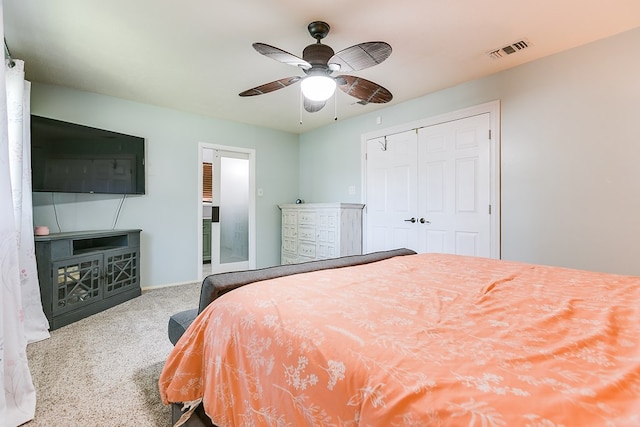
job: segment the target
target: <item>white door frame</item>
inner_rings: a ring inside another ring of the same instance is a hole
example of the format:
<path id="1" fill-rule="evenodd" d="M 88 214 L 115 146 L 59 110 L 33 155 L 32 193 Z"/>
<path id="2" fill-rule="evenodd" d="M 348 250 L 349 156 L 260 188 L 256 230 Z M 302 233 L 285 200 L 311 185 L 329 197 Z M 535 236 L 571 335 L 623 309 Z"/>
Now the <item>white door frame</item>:
<path id="1" fill-rule="evenodd" d="M 197 280 L 201 280 L 202 276 L 203 266 L 202 252 L 203 248 L 202 233 L 202 223 L 203 219 L 202 198 L 203 189 L 201 172 L 203 160 L 203 150 L 208 149 L 249 154 L 249 191 L 248 240 L 248 257 L 249 269 L 256 269 L 256 201 L 255 168 L 255 149 L 253 149 L 200 142 L 198 145 L 197 184 L 198 191 L 196 196 L 197 210 L 197 220 L 196 224 L 197 230 L 197 267 L 196 274 Z"/>
<path id="2" fill-rule="evenodd" d="M 403 124 L 366 133 L 361 135 L 361 177 L 362 201 L 365 205 L 363 220 L 363 230 L 367 230 L 367 211 L 366 202 L 367 198 L 366 191 L 367 187 L 366 156 L 367 140 L 378 138 L 390 135 L 461 119 L 477 115 L 489 113 L 491 137 L 490 156 L 490 189 L 491 217 L 491 257 L 497 259 L 501 258 L 501 238 L 500 175 L 500 101 L 496 100 L 482 104 Z M 363 252 L 367 252 L 367 234 L 366 231 L 363 235 Z"/>

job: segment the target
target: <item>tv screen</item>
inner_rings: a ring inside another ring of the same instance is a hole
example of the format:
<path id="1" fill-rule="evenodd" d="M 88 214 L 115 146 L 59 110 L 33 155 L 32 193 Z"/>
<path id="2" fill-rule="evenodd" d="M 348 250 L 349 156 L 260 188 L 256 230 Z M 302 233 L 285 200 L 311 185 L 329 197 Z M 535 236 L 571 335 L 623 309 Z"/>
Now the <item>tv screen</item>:
<path id="1" fill-rule="evenodd" d="M 37 192 L 130 194 L 145 194 L 144 149 L 144 138 L 119 133 L 32 115 L 31 120 L 31 143 L 32 191 Z"/>

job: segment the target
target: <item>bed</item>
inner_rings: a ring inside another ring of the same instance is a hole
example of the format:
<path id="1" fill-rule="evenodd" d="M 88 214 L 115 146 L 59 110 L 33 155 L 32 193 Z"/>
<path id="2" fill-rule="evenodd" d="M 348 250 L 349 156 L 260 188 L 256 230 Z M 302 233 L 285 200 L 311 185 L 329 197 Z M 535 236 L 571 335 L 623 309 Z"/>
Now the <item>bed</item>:
<path id="1" fill-rule="evenodd" d="M 226 293 L 204 308 L 175 345 L 158 380 L 162 402 L 185 404 L 186 408 L 198 408 L 208 424 L 220 427 L 257 426 L 640 426 L 640 277 L 616 275 L 490 259 L 442 254 L 413 254 L 339 268 L 323 269 L 258 281 Z"/>

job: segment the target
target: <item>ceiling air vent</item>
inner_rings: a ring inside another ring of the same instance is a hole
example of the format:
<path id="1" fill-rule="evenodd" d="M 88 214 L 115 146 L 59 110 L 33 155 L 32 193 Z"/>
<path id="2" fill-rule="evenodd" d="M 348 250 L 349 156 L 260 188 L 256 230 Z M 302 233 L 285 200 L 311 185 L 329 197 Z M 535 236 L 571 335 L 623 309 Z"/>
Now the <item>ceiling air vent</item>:
<path id="1" fill-rule="evenodd" d="M 531 46 L 531 43 L 526 39 L 522 39 L 520 40 L 508 45 L 488 52 L 488 55 L 493 59 L 499 59 L 506 56 L 510 55 L 525 49 Z"/>

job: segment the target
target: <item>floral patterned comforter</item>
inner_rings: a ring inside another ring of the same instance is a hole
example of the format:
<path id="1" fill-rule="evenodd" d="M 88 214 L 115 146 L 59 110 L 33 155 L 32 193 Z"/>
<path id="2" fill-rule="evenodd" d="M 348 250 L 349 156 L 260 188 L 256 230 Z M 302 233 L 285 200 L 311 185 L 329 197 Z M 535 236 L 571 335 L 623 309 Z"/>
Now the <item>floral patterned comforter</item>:
<path id="1" fill-rule="evenodd" d="M 479 258 L 439 254 L 420 254 L 394 258 L 365 265 L 307 273 L 254 283 L 225 294 L 207 307 L 186 332 L 169 356 L 158 384 L 164 403 L 202 400 L 206 412 L 218 427 L 258 426 L 640 426 L 640 277 L 623 276 Z"/>

